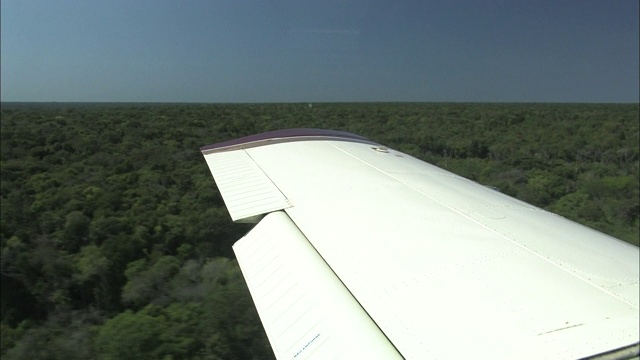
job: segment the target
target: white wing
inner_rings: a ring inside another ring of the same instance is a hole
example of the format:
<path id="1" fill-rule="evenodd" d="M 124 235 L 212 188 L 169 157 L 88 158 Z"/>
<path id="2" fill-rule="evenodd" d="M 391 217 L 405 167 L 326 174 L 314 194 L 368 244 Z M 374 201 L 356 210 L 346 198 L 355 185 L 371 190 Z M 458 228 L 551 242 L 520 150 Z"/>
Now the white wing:
<path id="1" fill-rule="evenodd" d="M 614 359 L 638 352 L 639 324 L 639 251 L 636 247 L 490 189 L 402 153 L 381 146 L 356 135 L 323 130 L 296 129 L 269 133 L 201 148 L 228 208 L 256 209 L 235 215 L 234 220 L 282 210 L 267 218 L 233 247 L 235 251 L 277 358 L 373 358 L 361 352 L 378 343 L 383 350 L 373 350 L 376 358 L 388 358 L 391 352 L 408 359 L 443 358 L 582 358 L 615 350 Z M 231 193 L 222 183 L 229 183 L 229 172 L 221 176 L 217 164 L 232 157 L 244 160 L 249 177 L 262 179 L 264 191 L 241 190 L 245 183 L 240 180 Z M 297 229 L 285 237 L 278 228 L 284 226 Z M 298 247 L 308 253 L 309 259 L 298 255 Z M 276 199 L 265 207 L 265 199 Z"/>

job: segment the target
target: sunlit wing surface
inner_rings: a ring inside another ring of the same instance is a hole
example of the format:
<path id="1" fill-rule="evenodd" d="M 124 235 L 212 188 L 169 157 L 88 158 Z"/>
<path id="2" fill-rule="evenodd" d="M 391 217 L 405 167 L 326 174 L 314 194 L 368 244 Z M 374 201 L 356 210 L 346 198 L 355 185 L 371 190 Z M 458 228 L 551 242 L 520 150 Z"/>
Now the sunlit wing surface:
<path id="1" fill-rule="evenodd" d="M 627 358 L 638 352 L 639 324 L 639 251 L 636 247 L 490 189 L 402 153 L 383 147 L 357 135 L 323 130 L 299 129 L 273 132 L 201 148 L 229 210 L 253 202 L 261 205 L 265 194 L 246 192 L 247 197 L 238 197 L 238 188 L 231 194 L 221 186 L 232 174 L 219 175 L 216 165 L 236 156 L 250 162 L 249 167 L 270 183 L 268 193 L 285 200 L 253 212 L 234 216 L 234 221 L 280 210 L 277 223 L 294 224 L 298 232 L 292 238 L 327 267 L 312 267 L 310 261 L 299 261 L 294 248 L 267 217 L 233 247 L 278 359 L 339 357 L 361 358 L 348 352 L 347 337 L 336 324 L 334 314 L 353 312 L 367 315 L 372 321 L 342 319 L 355 329 L 370 328 L 372 334 L 378 332 L 406 359 L 445 358 L 583 358 L 614 351 L 610 358 Z M 353 300 L 318 307 L 314 291 L 321 291 L 327 300 L 347 291 Z M 332 272 L 335 277 L 327 291 L 301 280 Z M 336 341 L 318 342 L 311 351 L 300 351 L 314 335 Z M 301 329 L 299 339 L 287 334 L 289 328 Z M 252 244 L 251 257 L 244 250 L 244 242 Z M 322 330 L 313 330 L 318 319 L 322 319 Z M 295 318 L 296 314 L 308 308 L 311 313 Z M 350 343 L 366 344 L 367 336 Z M 289 280 L 293 290 L 281 289 Z M 286 324 L 277 320 L 286 315 Z"/>

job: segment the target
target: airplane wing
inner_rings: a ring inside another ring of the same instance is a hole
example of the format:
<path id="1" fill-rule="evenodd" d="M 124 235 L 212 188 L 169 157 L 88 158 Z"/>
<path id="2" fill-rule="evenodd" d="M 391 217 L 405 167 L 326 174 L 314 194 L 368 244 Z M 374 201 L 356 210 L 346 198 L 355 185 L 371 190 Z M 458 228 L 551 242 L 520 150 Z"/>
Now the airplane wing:
<path id="1" fill-rule="evenodd" d="M 291 129 L 265 133 L 200 148 L 233 220 L 259 223 L 233 247 L 277 359 L 375 358 L 379 359 L 518 358 L 571 359 L 590 358 L 625 359 L 639 356 L 639 281 L 640 255 L 638 247 L 601 233 L 354 134 L 319 129 Z"/>

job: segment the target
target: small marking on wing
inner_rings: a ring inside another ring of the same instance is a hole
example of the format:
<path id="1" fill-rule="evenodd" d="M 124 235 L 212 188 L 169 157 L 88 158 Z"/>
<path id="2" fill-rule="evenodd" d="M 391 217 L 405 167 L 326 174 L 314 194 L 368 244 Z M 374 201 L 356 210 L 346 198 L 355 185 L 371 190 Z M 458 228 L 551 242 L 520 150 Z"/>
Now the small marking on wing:
<path id="1" fill-rule="evenodd" d="M 545 332 L 544 332 L 537 334 L 539 336 L 551 333 L 568 329 L 584 325 L 585 324 L 575 324 L 577 325 L 572 325 L 564 327 L 563 327 Z"/>

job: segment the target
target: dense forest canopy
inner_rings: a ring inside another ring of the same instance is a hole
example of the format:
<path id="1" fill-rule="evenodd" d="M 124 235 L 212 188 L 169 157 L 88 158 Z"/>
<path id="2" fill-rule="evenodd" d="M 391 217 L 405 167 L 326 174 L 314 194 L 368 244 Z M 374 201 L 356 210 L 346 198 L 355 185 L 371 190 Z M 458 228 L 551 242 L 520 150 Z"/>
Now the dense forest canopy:
<path id="1" fill-rule="evenodd" d="M 47 104 L 3 103 L 1 119 L 1 354 L 8 359 L 133 359 L 182 358 L 205 359 L 267 359 L 273 356 L 230 247 L 250 227 L 232 223 L 199 150 L 200 146 L 271 130 L 296 127 L 325 128 L 353 132 L 407 153 L 636 245 L 639 231 L 639 109 L 638 104 L 466 104 L 451 103 L 291 104 Z"/>

